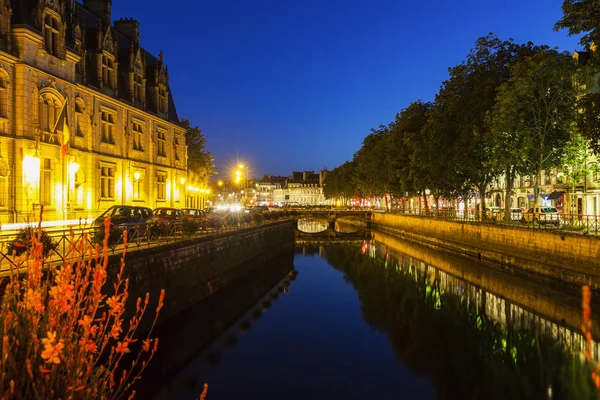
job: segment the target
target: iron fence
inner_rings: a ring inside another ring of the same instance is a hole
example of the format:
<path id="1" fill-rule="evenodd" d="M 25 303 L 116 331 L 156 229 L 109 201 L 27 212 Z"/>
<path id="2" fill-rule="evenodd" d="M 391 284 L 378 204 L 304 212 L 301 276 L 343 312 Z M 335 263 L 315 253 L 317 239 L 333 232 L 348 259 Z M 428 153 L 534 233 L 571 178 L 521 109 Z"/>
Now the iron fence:
<path id="1" fill-rule="evenodd" d="M 264 221 L 260 223 L 242 223 L 214 228 L 201 229 L 193 233 L 183 233 L 181 224 L 175 224 L 164 227 L 158 232 L 152 232 L 143 225 L 127 231 L 127 240 L 125 243 L 123 232 L 109 241 L 108 254 L 121 254 L 125 248 L 128 251 L 160 246 L 173 243 L 197 239 L 222 233 L 236 231 L 255 226 L 260 226 L 283 221 L 284 219 Z M 100 245 L 102 241 L 97 235 L 99 227 L 79 227 L 44 229 L 54 240 L 56 248 L 46 260 L 46 265 L 63 264 L 68 256 L 81 256 L 86 257 L 87 249 L 91 246 Z M 8 245 L 17 238 L 17 232 L 0 233 L 0 272 L 6 271 L 12 266 L 17 266 L 14 255 L 8 253 Z M 80 240 L 84 240 L 82 252 L 69 255 L 69 251 L 79 252 L 71 246 Z"/>
<path id="2" fill-rule="evenodd" d="M 513 226 L 518 226 L 533 229 L 548 230 L 562 232 L 580 233 L 586 235 L 600 235 L 600 215 L 560 214 L 542 214 L 520 213 L 512 213 L 508 223 L 504 218 L 504 212 L 484 213 L 468 212 L 448 210 L 428 210 L 430 211 L 412 212 L 393 212 L 395 213 L 456 221 Z"/>

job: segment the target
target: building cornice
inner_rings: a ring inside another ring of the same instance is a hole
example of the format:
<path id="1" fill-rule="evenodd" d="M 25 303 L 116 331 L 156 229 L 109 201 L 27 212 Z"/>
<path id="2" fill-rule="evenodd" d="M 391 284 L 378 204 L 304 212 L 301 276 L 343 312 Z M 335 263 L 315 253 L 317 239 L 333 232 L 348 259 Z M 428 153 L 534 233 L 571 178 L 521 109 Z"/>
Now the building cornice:
<path id="1" fill-rule="evenodd" d="M 24 62 L 19 62 L 18 64 L 28 67 L 37 72 L 50 76 L 58 82 L 70 85 L 78 90 L 87 94 L 95 96 L 97 99 L 113 104 L 116 108 L 125 110 L 131 113 L 136 113 L 160 123 L 164 124 L 180 131 L 185 132 L 184 128 L 174 122 L 163 119 L 156 115 L 135 107 L 130 104 L 118 99 L 108 96 L 100 91 L 94 89 L 89 86 L 66 80 L 62 78 Z"/>
<path id="2" fill-rule="evenodd" d="M 40 43 L 43 41 L 43 37 L 39 34 L 26 27 L 17 27 L 12 29 L 12 33 L 13 37 L 22 37 L 30 40 L 36 42 Z"/>

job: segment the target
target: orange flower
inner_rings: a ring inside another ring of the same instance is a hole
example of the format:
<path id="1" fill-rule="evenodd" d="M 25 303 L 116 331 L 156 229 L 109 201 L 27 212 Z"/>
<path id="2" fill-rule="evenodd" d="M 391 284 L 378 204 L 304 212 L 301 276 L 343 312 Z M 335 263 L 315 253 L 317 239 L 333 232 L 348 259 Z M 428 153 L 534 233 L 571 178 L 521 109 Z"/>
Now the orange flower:
<path id="1" fill-rule="evenodd" d="M 146 352 L 149 351 L 150 347 L 150 345 L 152 341 L 153 340 L 149 339 L 147 340 L 143 340 L 142 350 Z"/>
<path id="2" fill-rule="evenodd" d="M 42 339 L 42 344 L 44 345 L 44 349 L 41 354 L 41 356 L 46 362 L 55 364 L 59 364 L 61 360 L 60 359 L 64 345 L 60 339 L 55 345 L 56 336 L 56 332 L 47 332 L 47 338 Z"/>
<path id="3" fill-rule="evenodd" d="M 25 307 L 29 310 L 34 310 L 41 313 L 44 309 L 44 305 L 42 303 L 42 294 L 32 289 L 28 289 L 26 296 L 25 303 Z"/>
<path id="4" fill-rule="evenodd" d="M 121 353 L 126 354 L 124 353 L 129 353 L 130 351 L 128 347 L 129 342 L 125 341 L 126 342 L 118 342 L 115 350 L 117 353 Z"/>

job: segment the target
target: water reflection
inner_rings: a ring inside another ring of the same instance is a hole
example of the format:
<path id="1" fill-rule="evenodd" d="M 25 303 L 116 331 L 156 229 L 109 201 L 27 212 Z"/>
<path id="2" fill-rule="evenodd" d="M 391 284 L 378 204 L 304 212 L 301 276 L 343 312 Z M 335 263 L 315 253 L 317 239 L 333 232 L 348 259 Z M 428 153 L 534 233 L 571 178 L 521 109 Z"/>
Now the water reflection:
<path id="1" fill-rule="evenodd" d="M 363 316 L 373 326 L 386 332 L 400 360 L 430 377 L 434 383 L 438 398 L 546 398 L 550 397 L 563 398 L 594 398 L 590 376 L 582 355 L 586 342 L 577 330 L 567 327 L 565 322 L 555 322 L 524 306 L 511 302 L 492 292 L 390 247 L 374 241 L 365 243 L 358 249 L 331 245 L 321 252 L 334 267 L 344 271 L 349 282 L 355 287 L 362 302 Z M 593 343 L 593 357 L 598 358 L 598 343 Z M 578 316 L 577 299 L 573 298 L 573 310 Z M 566 297 L 557 291 L 556 298 Z"/>
<path id="2" fill-rule="evenodd" d="M 347 233 L 354 233 L 358 232 L 362 229 L 363 229 L 361 226 L 355 225 L 337 220 L 336 219 L 335 226 L 335 230 L 336 232 Z"/>
<path id="3" fill-rule="evenodd" d="M 181 399 L 198 397 L 204 382 L 209 382 L 209 400 L 249 398 L 299 400 L 318 398 L 329 399 L 366 399 L 431 398 L 466 399 L 595 398 L 588 367 L 579 357 L 585 341 L 579 333 L 580 297 L 495 270 L 484 264 L 473 262 L 375 232 L 376 241 L 328 242 L 297 245 L 292 267 L 290 261 L 270 276 L 286 277 L 274 286 L 259 285 L 261 289 L 235 288 L 213 300 L 211 309 L 187 315 L 183 321 L 196 318 L 195 326 L 175 323 L 167 328 L 184 331 L 208 326 L 211 335 L 202 334 L 204 351 L 198 352 L 196 333 L 177 333 L 158 364 L 169 372 L 154 377 L 163 385 L 161 391 L 150 385 L 157 398 Z M 178 354 L 186 363 L 169 363 L 172 353 Z M 244 311 L 234 305 L 231 298 L 243 299 Z M 599 346 L 594 342 L 592 352 L 598 358 Z"/>
<path id="4" fill-rule="evenodd" d="M 298 221 L 297 227 L 299 231 L 307 233 L 317 233 L 326 231 L 328 229 L 329 225 L 328 221 L 319 219 L 309 218 L 300 218 Z"/>

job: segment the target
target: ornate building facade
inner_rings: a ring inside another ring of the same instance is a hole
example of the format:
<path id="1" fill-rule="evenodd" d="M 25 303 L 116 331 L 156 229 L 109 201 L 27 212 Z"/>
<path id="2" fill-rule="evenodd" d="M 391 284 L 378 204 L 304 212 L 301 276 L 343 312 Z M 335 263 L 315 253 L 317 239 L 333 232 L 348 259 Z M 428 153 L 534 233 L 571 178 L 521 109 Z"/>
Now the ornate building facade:
<path id="1" fill-rule="evenodd" d="M 93 217 L 113 204 L 137 204 L 151 207 L 162 206 L 183 207 L 185 200 L 186 157 L 185 130 L 180 124 L 169 87 L 168 71 L 162 52 L 157 58 L 141 47 L 138 22 L 132 19 L 121 19 L 111 24 L 111 0 L 83 0 L 83 4 L 73 0 L 0 0 L 0 223 L 27 222 L 43 207 L 45 220 L 61 220 Z"/>
<path id="2" fill-rule="evenodd" d="M 323 193 L 323 184 L 327 174 L 327 170 L 322 170 L 317 173 L 313 171 L 293 172 L 290 177 L 286 179 L 285 183 L 273 191 L 274 202 L 281 205 L 296 206 L 327 206 L 335 204 L 333 199 L 326 199 Z"/>

